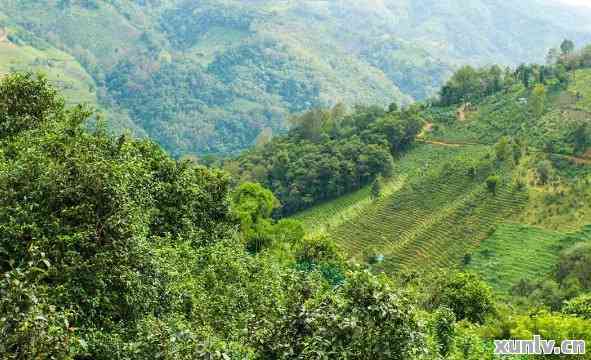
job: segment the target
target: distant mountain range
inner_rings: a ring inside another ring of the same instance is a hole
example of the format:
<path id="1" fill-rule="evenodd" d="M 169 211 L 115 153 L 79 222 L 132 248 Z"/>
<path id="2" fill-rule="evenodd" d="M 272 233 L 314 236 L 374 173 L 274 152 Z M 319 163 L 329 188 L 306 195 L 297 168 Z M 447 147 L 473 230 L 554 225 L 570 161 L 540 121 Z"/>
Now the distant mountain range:
<path id="1" fill-rule="evenodd" d="M 248 148 L 263 130 L 283 131 L 288 114 L 340 102 L 352 105 L 359 103 L 385 105 L 391 102 L 406 103 L 430 97 L 459 65 L 498 63 L 510 65 L 522 60 L 543 62 L 546 50 L 568 37 L 579 44 L 591 41 L 591 10 L 564 5 L 553 1 L 527 0 L 516 2 L 497 0 L 374 0 L 360 1 L 168 0 L 0 0 L 0 73 L 29 69 L 43 70 L 72 97 L 94 104 L 104 111 L 116 132 L 131 128 L 134 133 L 154 138 L 173 154 L 228 154 Z"/>

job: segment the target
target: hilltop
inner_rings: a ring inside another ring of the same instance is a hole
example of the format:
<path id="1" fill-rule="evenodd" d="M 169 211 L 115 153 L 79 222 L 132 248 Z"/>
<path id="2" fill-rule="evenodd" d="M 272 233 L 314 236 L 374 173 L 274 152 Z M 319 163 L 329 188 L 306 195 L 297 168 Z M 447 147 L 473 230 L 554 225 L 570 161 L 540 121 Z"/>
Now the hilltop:
<path id="1" fill-rule="evenodd" d="M 586 12 L 544 1 L 530 0 L 509 4 L 505 1 L 455 0 L 414 2 L 409 0 L 357 1 L 231 1 L 211 0 L 198 2 L 178 0 L 154 1 L 87 0 L 33 1 L 18 2 L 2 0 L 0 4 L 0 27 L 7 30 L 7 41 L 1 43 L 0 72 L 18 69 L 43 69 L 59 86 L 102 109 L 116 129 L 132 129 L 135 134 L 152 136 L 173 155 L 235 153 L 252 145 L 260 133 L 283 132 L 289 114 L 340 103 L 385 105 L 394 101 L 402 105 L 433 96 L 460 64 L 509 63 L 542 61 L 547 48 L 567 37 L 581 42 L 590 39 Z"/>

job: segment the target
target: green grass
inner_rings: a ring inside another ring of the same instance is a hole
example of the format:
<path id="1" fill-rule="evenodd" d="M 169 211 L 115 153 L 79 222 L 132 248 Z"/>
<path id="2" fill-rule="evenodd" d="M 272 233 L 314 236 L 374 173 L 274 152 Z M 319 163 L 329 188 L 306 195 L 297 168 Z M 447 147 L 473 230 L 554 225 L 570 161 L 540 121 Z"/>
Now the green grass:
<path id="1" fill-rule="evenodd" d="M 339 198 L 319 205 L 295 215 L 293 218 L 302 222 L 306 230 L 311 233 L 328 233 L 333 229 L 360 215 L 362 215 L 364 211 L 372 206 L 375 200 L 370 197 L 370 185 L 359 190 Z M 406 175 L 401 175 L 395 178 L 387 180 L 382 192 L 382 196 L 388 196 L 396 192 L 402 187 L 406 180 Z"/>
<path id="2" fill-rule="evenodd" d="M 532 280 L 543 279 L 552 270 L 557 261 L 560 249 L 560 242 L 565 237 L 564 233 L 544 229 L 520 224 L 505 223 L 500 225 L 491 237 L 482 242 L 480 247 L 472 256 L 468 269 L 477 273 L 484 279 L 496 290 L 503 293 L 509 292 L 512 286 L 516 284 L 523 278 Z"/>
<path id="3" fill-rule="evenodd" d="M 481 241 L 487 238 L 495 226 L 521 211 L 526 201 L 526 197 L 523 192 L 512 190 L 509 185 L 502 188 L 494 196 L 487 192 L 483 185 L 479 185 L 458 196 L 457 199 L 452 199 L 435 213 L 414 225 L 408 241 L 397 244 L 390 256 L 386 258 L 385 269 L 418 269 L 422 270 L 460 265 L 464 256 L 479 247 Z"/>

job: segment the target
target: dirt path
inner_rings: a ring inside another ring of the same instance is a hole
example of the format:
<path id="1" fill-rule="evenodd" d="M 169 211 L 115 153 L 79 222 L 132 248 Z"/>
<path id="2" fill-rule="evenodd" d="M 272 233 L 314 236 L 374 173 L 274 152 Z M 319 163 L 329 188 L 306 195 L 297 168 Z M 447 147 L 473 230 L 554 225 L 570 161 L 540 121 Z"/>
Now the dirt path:
<path id="1" fill-rule="evenodd" d="M 457 142 L 442 140 L 434 140 L 416 139 L 416 141 L 428 144 L 444 146 L 451 147 L 475 146 L 483 145 L 483 144 L 464 142 Z"/>

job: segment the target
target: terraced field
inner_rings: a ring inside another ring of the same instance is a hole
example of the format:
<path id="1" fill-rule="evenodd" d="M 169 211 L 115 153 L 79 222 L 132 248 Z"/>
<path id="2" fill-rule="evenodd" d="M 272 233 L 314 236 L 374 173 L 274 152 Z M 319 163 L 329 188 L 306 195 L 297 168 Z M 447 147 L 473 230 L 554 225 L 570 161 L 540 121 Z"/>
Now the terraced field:
<path id="1" fill-rule="evenodd" d="M 387 271 L 395 271 L 403 269 L 425 269 L 459 265 L 466 254 L 473 252 L 494 230 L 496 226 L 522 210 L 527 200 L 527 193 L 512 188 L 508 177 L 503 178 L 495 196 L 489 193 L 484 184 L 484 179 L 495 170 L 487 167 L 478 170 L 476 174 L 470 174 L 469 169 L 476 160 L 486 158 L 490 148 L 483 146 L 471 146 L 455 147 L 430 144 L 420 144 L 397 162 L 397 176 L 391 179 L 381 199 L 370 200 L 368 188 L 316 207 L 294 217 L 303 221 L 308 231 L 328 233 L 350 256 L 358 261 L 366 261 L 368 256 L 383 255 L 384 261 L 375 267 Z"/>
<path id="2" fill-rule="evenodd" d="M 498 291 L 506 293 L 523 278 L 535 280 L 547 275 L 556 263 L 558 257 L 560 241 L 565 237 L 564 233 L 547 230 L 521 224 L 501 224 L 493 235 L 481 243 L 481 247 L 473 254 L 468 269 L 472 270 L 477 273 Z"/>
<path id="3" fill-rule="evenodd" d="M 423 220 L 412 226 L 410 231 L 401 236 L 404 241 L 399 241 L 391 251 L 384 264 L 387 269 L 424 269 L 453 266 L 460 264 L 464 256 L 479 247 L 481 241 L 487 238 L 497 225 L 521 211 L 527 200 L 526 193 L 510 189 L 508 185 L 499 190 L 495 196 L 490 195 L 482 185 L 478 185 L 440 209 L 432 216 Z"/>
<path id="4" fill-rule="evenodd" d="M 368 186 L 355 192 L 317 206 L 297 214 L 292 217 L 301 221 L 308 232 L 324 232 L 331 233 L 340 226 L 357 218 L 373 208 L 378 207 L 402 188 L 406 184 L 408 179 L 413 179 L 426 172 L 437 164 L 459 157 L 466 156 L 474 149 L 444 147 L 428 144 L 419 144 L 395 163 L 395 175 L 384 184 L 381 198 L 376 200 L 370 198 L 370 187 Z"/>
<path id="5" fill-rule="evenodd" d="M 543 278 L 552 271 L 557 262 L 560 250 L 579 241 L 591 241 L 591 226 L 586 226 L 582 230 L 568 234 L 539 228 L 521 224 L 504 224 L 499 226 L 493 235 L 481 243 L 480 249 L 473 254 L 468 269 L 480 274 L 496 290 L 501 293 L 508 293 L 513 285 L 517 284 L 522 279 L 538 280 Z"/>
<path id="6" fill-rule="evenodd" d="M 424 269 L 459 265 L 464 255 L 478 247 L 480 242 L 489 236 L 497 224 L 521 211 L 528 197 L 524 192 L 511 189 L 509 185 L 502 185 L 494 196 L 485 189 L 482 179 L 473 179 L 466 169 L 457 168 L 450 172 L 443 172 L 436 176 L 419 176 L 417 180 L 406 185 L 398 192 L 381 200 L 358 217 L 331 231 L 331 236 L 356 259 L 360 261 L 369 253 L 384 255 L 384 262 L 378 267 L 387 271 L 407 269 Z M 477 157 L 486 151 L 482 148 L 470 147 L 473 152 L 471 156 Z"/>

